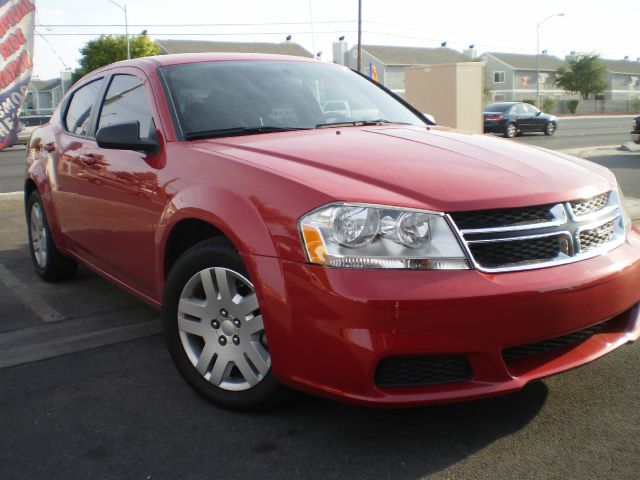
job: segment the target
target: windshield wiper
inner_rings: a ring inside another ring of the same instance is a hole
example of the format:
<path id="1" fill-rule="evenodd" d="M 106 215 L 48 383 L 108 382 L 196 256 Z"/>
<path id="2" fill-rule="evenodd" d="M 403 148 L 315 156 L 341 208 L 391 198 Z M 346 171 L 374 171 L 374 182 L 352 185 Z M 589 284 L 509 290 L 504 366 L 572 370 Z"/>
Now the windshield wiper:
<path id="1" fill-rule="evenodd" d="M 238 127 L 222 129 L 218 129 L 203 131 L 189 132 L 184 135 L 186 140 L 191 140 L 222 137 L 247 135 L 267 133 L 302 130 L 306 130 L 309 128 L 270 126 L 261 126 L 257 127 Z"/>
<path id="2" fill-rule="evenodd" d="M 412 125 L 407 122 L 403 122 L 393 121 L 382 119 L 377 119 L 373 120 L 347 121 L 330 123 L 320 124 L 316 125 L 315 129 L 325 128 L 329 128 L 346 126 L 365 126 L 384 125 L 388 124 L 407 125 Z"/>

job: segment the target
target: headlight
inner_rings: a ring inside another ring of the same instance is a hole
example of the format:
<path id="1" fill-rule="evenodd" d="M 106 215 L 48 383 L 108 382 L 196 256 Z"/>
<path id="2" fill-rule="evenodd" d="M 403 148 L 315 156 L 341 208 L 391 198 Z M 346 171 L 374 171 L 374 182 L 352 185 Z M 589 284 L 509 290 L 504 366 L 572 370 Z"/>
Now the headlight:
<path id="1" fill-rule="evenodd" d="M 469 265 L 462 249 L 443 214 L 411 209 L 395 208 L 375 205 L 342 203 L 325 206 L 302 217 L 299 221 L 299 228 L 307 258 L 312 263 L 334 267 L 351 268 L 439 269 L 468 269 Z"/>
<path id="2" fill-rule="evenodd" d="M 616 190 L 614 190 L 615 194 L 618 198 L 617 198 L 622 217 L 623 225 L 625 234 L 628 234 L 633 224 L 630 216 L 626 207 L 624 195 L 620 186 L 618 185 Z"/>

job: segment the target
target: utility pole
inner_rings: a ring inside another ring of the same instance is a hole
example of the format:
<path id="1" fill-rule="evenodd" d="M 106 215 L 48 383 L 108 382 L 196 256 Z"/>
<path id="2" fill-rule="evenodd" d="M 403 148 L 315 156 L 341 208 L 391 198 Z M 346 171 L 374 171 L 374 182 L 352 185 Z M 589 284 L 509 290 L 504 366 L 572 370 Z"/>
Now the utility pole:
<path id="1" fill-rule="evenodd" d="M 315 33 L 313 20 L 312 9 L 312 0 L 309 0 L 308 5 L 309 3 L 309 14 L 311 30 L 312 40 L 312 52 L 315 60 L 317 57 L 315 38 Z"/>
<path id="2" fill-rule="evenodd" d="M 357 71 L 361 73 L 362 71 L 362 46 L 361 42 L 362 28 L 362 0 L 358 0 L 358 36 L 357 59 Z"/>
<path id="3" fill-rule="evenodd" d="M 560 17 L 566 15 L 563 13 L 559 13 L 548 16 L 541 21 L 537 23 L 536 48 L 536 61 L 537 65 L 536 70 L 536 107 L 540 108 L 540 50 L 539 46 L 540 32 L 540 28 L 542 24 L 551 18 L 558 16 Z"/>
<path id="4" fill-rule="evenodd" d="M 109 0 L 112 4 L 116 5 L 119 8 L 124 12 L 125 22 L 125 34 L 126 38 L 127 54 L 127 59 L 131 59 L 130 50 L 130 44 L 128 32 L 127 8 L 126 4 L 122 5 L 121 5 L 117 3 L 113 0 Z"/>

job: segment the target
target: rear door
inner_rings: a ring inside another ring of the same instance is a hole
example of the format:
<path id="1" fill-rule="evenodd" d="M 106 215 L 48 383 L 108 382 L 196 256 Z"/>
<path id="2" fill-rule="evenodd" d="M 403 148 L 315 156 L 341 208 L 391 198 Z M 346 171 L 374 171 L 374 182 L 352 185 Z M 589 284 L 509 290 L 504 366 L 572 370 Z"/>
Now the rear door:
<path id="1" fill-rule="evenodd" d="M 99 267 L 149 296 L 155 295 L 155 231 L 165 204 L 158 183 L 157 168 L 161 153 L 151 154 L 139 151 L 100 148 L 94 140 L 85 146 L 84 154 L 90 165 L 87 170 L 93 188 L 87 200 L 93 212 L 92 226 L 89 249 Z M 95 132 L 106 126 L 130 122 L 139 122 L 141 139 L 156 135 L 156 125 L 160 125 L 148 79 L 142 72 L 134 68 L 123 68 L 109 78 L 102 103 L 96 113 Z"/>
<path id="2" fill-rule="evenodd" d="M 62 110 L 61 119 L 62 127 L 56 135 L 57 153 L 57 162 L 55 166 L 55 174 L 51 175 L 52 194 L 61 231 L 71 241 L 73 250 L 82 255 L 90 244 L 89 237 L 93 228 L 94 215 L 86 199 L 92 195 L 93 187 L 87 171 L 88 166 L 85 148 L 94 144 L 92 136 L 92 125 L 98 101 L 104 86 L 104 78 L 100 77 L 86 82 L 71 93 Z"/>

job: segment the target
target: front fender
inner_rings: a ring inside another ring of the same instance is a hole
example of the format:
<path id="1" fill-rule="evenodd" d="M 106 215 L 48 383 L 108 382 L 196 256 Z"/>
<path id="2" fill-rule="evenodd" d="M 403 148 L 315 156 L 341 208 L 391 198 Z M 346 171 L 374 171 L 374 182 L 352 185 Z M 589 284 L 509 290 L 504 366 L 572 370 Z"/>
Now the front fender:
<path id="1" fill-rule="evenodd" d="M 156 234 L 156 245 L 159 245 L 157 263 L 159 271 L 163 271 L 164 254 L 169 236 L 176 224 L 185 219 L 196 219 L 209 223 L 221 231 L 233 244 L 241 254 L 269 256 L 277 256 L 276 247 L 269 230 L 261 213 L 251 197 L 247 198 L 230 189 L 203 185 L 192 185 L 178 192 L 170 201 L 162 214 Z"/>

